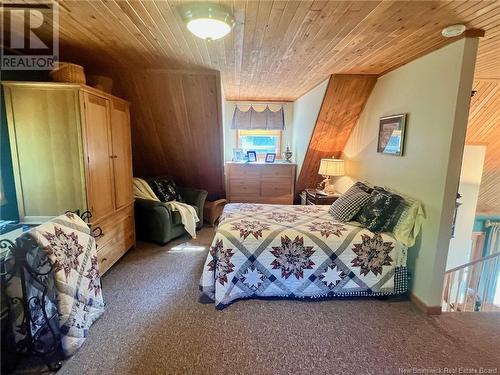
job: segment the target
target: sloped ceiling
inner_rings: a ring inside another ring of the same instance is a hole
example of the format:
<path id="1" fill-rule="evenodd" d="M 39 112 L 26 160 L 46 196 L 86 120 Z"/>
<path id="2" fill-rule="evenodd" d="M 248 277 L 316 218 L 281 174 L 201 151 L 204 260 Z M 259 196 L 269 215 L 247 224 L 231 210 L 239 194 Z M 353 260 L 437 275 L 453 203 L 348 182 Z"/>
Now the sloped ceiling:
<path id="1" fill-rule="evenodd" d="M 486 153 L 481 183 L 477 208 L 477 213 L 485 215 L 496 215 L 500 214 L 500 80 L 492 80 L 488 81 L 480 80 L 474 83 L 474 89 L 476 93 L 471 100 L 471 105 L 466 140 L 466 144 L 475 144 L 486 145 Z"/>
<path id="2" fill-rule="evenodd" d="M 369 75 L 332 75 L 325 93 L 320 110 L 296 184 L 296 192 L 299 193 L 307 188 L 316 186 L 322 177 L 318 175 L 319 166 L 322 158 L 329 158 L 333 156 L 339 159 L 352 131 L 355 126 L 377 80 L 377 76 Z"/>
<path id="3" fill-rule="evenodd" d="M 449 42 L 439 34 L 444 26 L 456 23 L 465 23 L 468 28 L 481 28 L 487 32 L 480 44 L 476 75 L 481 78 L 500 78 L 500 72 L 497 65 L 500 48 L 500 2 L 496 1 L 247 1 L 240 0 L 218 1 L 233 12 L 236 22 L 233 32 L 223 39 L 209 42 L 198 39 L 187 31 L 178 10 L 184 1 L 146 1 L 100 0 L 88 1 L 60 0 L 60 36 L 62 57 L 89 65 L 114 67 L 169 69 L 211 69 L 221 71 L 223 90 L 227 99 L 240 100 L 277 99 L 294 100 L 333 74 L 380 74 L 406 63 Z"/>

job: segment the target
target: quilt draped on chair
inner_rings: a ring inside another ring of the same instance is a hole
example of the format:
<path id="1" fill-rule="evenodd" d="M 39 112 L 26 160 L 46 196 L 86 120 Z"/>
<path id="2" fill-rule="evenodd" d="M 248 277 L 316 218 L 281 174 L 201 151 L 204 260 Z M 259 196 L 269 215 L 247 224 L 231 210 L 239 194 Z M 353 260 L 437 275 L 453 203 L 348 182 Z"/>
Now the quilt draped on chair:
<path id="1" fill-rule="evenodd" d="M 68 356 L 73 355 L 82 345 L 89 333 L 89 328 L 103 313 L 105 307 L 102 294 L 95 239 L 90 235 L 90 230 L 84 221 L 78 216 L 71 213 L 67 213 L 32 229 L 24 235 L 34 240 L 38 245 L 39 249 L 45 252 L 52 266 L 52 270 L 56 292 L 56 301 L 50 301 L 56 304 L 59 317 L 59 329 L 61 336 L 61 343 L 64 354 Z"/>

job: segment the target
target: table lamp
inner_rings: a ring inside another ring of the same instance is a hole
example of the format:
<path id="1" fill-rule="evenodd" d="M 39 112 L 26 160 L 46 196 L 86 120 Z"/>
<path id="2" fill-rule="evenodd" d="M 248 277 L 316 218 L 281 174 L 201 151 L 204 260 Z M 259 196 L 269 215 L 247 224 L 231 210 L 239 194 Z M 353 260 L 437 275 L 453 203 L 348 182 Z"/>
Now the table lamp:
<path id="1" fill-rule="evenodd" d="M 324 180 L 320 183 L 320 187 L 324 193 L 330 195 L 335 193 L 334 185 L 331 180 L 331 177 L 339 176 L 343 176 L 345 173 L 344 164 L 344 160 L 332 158 L 330 159 L 321 159 L 320 167 L 318 173 L 320 175 L 324 177 Z"/>

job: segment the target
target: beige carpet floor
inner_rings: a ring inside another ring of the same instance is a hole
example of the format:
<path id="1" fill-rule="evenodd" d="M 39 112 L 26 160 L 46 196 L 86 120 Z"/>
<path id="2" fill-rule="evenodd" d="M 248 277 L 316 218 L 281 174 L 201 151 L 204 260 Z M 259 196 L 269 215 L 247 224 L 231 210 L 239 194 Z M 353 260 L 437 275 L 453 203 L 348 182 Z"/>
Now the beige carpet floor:
<path id="1" fill-rule="evenodd" d="M 78 353 L 64 364 L 60 374 L 359 374 L 399 374 L 416 369 L 443 369 L 476 368 L 500 368 L 500 313 L 445 314 L 435 318 L 422 315 L 409 301 L 388 302 L 370 299 L 305 302 L 284 300 L 276 301 L 249 300 L 238 302 L 221 311 L 215 310 L 213 305 L 199 303 L 198 282 L 213 233 L 212 228 L 203 228 L 197 240 L 180 239 L 164 247 L 140 243 L 109 271 L 103 279 L 104 294 L 107 304 L 107 312 L 92 328 L 87 341 Z"/>

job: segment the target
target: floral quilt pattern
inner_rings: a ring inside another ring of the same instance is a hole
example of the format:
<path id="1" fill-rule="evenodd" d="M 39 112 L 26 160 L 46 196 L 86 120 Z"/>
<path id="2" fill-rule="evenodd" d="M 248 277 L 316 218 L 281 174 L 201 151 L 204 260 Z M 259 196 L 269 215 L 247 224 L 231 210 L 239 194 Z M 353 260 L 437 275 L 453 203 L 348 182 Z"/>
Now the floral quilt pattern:
<path id="1" fill-rule="evenodd" d="M 376 234 L 372 237 L 363 233 L 362 238 L 362 243 L 355 243 L 353 249 L 357 256 L 350 262 L 357 267 L 361 267 L 361 274 L 366 276 L 371 271 L 375 275 L 382 274 L 383 270 L 383 266 L 390 266 L 392 261 L 392 260 L 389 254 L 393 248 L 392 242 L 384 242 L 380 234 Z"/>
<path id="2" fill-rule="evenodd" d="M 328 212 L 329 206 L 294 206 L 255 204 L 246 203 L 226 205 L 206 260 L 200 282 L 201 293 L 215 304 L 216 308 L 221 309 L 238 299 L 257 298 L 333 298 L 351 296 L 368 296 L 395 295 L 407 292 L 406 248 L 387 233 L 374 234 L 362 226 L 336 222 Z"/>
<path id="3" fill-rule="evenodd" d="M 34 228 L 24 235 L 33 239 L 37 244 L 39 249 L 43 249 L 52 266 L 52 270 L 56 292 L 56 300 L 50 302 L 57 306 L 62 348 L 66 356 L 72 355 L 82 345 L 89 333 L 89 327 L 104 313 L 104 304 L 98 267 L 97 251 L 95 240 L 90 234 L 87 224 L 76 215 L 68 213 Z"/>
<path id="4" fill-rule="evenodd" d="M 314 264 L 310 259 L 310 258 L 314 251 L 312 246 L 304 246 L 304 238 L 297 236 L 293 241 L 285 235 L 284 237 L 281 237 L 281 246 L 272 247 L 273 250 L 269 251 L 277 258 L 271 263 L 273 269 L 281 269 L 281 276 L 286 279 L 293 274 L 298 279 L 303 278 L 303 273 L 304 269 L 311 269 Z"/>

